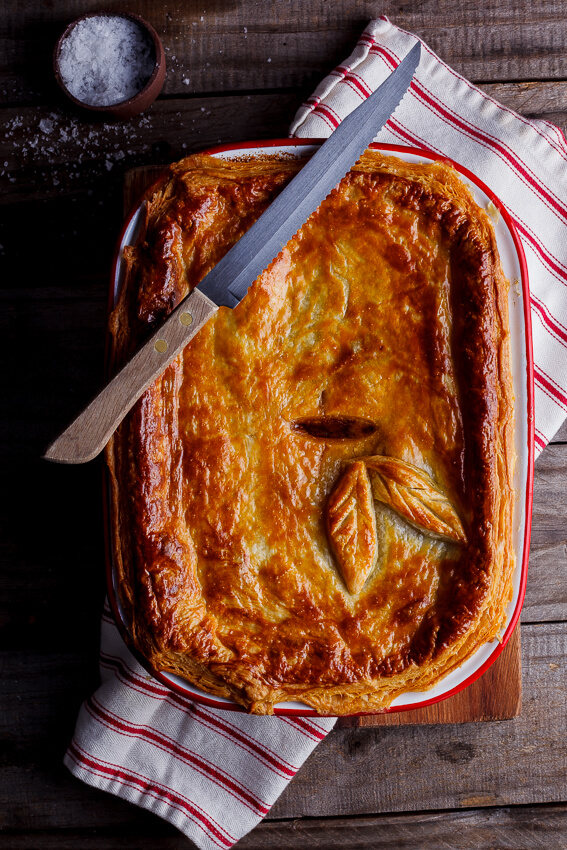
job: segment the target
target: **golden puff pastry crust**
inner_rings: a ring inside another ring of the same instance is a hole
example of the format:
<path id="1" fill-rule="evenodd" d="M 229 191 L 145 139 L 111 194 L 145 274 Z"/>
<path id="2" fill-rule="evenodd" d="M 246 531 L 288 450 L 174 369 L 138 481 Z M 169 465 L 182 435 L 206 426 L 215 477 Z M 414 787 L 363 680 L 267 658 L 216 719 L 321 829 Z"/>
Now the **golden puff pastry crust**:
<path id="1" fill-rule="evenodd" d="M 113 544 L 120 598 L 130 623 L 133 643 L 155 668 L 173 672 L 211 693 L 229 697 L 256 714 L 271 714 L 277 701 L 298 699 L 325 715 L 384 710 L 399 693 L 430 688 L 501 630 L 512 591 L 513 421 L 506 283 L 490 221 L 450 166 L 442 163 L 412 165 L 370 149 L 253 285 L 236 309 L 222 308 L 138 402 L 107 447 L 111 481 Z M 299 169 L 302 162 L 269 158 L 232 162 L 198 154 L 175 164 L 147 194 L 145 224 L 137 244 L 125 250 L 126 281 L 111 320 L 114 358 L 119 363 L 212 268 Z"/>

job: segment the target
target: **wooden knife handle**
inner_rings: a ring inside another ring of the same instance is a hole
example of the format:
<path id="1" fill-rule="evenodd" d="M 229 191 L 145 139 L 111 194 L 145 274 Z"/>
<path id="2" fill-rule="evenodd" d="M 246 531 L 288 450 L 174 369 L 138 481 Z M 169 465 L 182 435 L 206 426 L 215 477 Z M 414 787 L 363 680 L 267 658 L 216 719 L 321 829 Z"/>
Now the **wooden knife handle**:
<path id="1" fill-rule="evenodd" d="M 94 458 L 104 448 L 111 436 L 133 405 L 217 310 L 217 305 L 196 288 L 176 309 L 135 355 L 79 415 L 63 433 L 51 444 L 44 455 L 45 459 L 61 463 L 84 463 Z"/>

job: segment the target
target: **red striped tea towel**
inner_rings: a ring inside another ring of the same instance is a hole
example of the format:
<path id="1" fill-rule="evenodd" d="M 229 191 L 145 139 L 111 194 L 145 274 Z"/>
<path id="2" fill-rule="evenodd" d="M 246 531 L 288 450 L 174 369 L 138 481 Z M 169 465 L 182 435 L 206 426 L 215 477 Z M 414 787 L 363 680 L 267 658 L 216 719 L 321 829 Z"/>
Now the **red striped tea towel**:
<path id="1" fill-rule="evenodd" d="M 202 706 L 176 694 L 150 676 L 138 663 L 123 642 L 107 604 L 103 613 L 100 664 L 102 685 L 81 708 L 73 739 L 63 760 L 74 775 L 88 784 L 116 795 L 151 811 L 173 824 L 203 849 L 229 848 L 262 819 L 316 745 L 323 739 L 337 721 L 333 718 L 260 717 Z"/>
<path id="2" fill-rule="evenodd" d="M 451 158 L 476 174 L 495 192 L 511 214 L 525 251 L 530 284 L 535 376 L 535 449 L 537 454 L 545 447 L 567 416 L 567 142 L 559 129 L 545 121 L 528 120 L 499 104 L 446 65 L 422 42 L 421 61 L 409 91 L 374 141 L 422 147 Z M 418 40 L 415 36 L 395 26 L 384 16 L 371 22 L 362 35 L 352 55 L 325 78 L 312 96 L 298 111 L 290 131 L 291 137 L 327 137 L 344 117 L 383 82 Z"/>
<path id="3" fill-rule="evenodd" d="M 103 618 L 101 658 L 102 687 L 83 705 L 65 763 L 83 781 L 147 808 L 176 826 L 202 848 L 229 847 L 255 826 L 265 815 L 306 758 L 334 724 L 334 719 L 256 717 L 203 707 L 177 695 L 150 677 L 127 650 L 107 609 Z M 523 241 L 530 275 L 534 339 L 536 392 L 536 449 L 542 450 L 567 415 L 567 145 L 559 130 L 548 123 L 524 119 L 495 102 L 449 68 L 423 44 L 422 59 L 411 89 L 376 140 L 425 147 L 460 162 L 483 178 L 507 207 Z M 326 137 L 351 110 L 384 80 L 415 43 L 416 38 L 381 18 L 368 25 L 351 57 L 323 81 L 311 99 L 299 110 L 291 129 L 291 136 Z"/>

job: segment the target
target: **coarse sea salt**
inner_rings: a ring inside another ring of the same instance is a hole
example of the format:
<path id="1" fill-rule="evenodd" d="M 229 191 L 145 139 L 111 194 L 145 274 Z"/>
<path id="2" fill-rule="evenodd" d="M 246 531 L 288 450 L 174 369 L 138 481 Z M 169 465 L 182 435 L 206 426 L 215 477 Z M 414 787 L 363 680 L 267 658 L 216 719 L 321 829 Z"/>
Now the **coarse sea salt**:
<path id="1" fill-rule="evenodd" d="M 155 67 L 155 52 L 153 44 L 142 28 L 134 21 L 121 16 L 97 15 L 80 20 L 62 42 L 59 57 L 59 69 L 63 82 L 71 94 L 83 103 L 90 106 L 111 106 L 129 99 L 138 93 L 147 83 Z"/>

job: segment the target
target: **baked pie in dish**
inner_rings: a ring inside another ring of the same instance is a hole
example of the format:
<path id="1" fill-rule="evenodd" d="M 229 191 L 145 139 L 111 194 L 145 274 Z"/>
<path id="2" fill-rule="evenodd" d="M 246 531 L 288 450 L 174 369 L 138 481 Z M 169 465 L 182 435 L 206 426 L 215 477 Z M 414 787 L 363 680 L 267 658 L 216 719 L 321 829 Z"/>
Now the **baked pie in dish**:
<path id="1" fill-rule="evenodd" d="M 385 710 L 399 694 L 431 688 L 499 633 L 505 621 L 515 563 L 512 541 L 514 442 L 507 283 L 502 270 L 491 220 L 450 166 L 442 162 L 410 163 L 369 149 L 232 310 L 223 306 L 139 401 L 106 448 L 111 484 L 112 546 L 119 598 L 134 645 L 154 669 L 174 673 L 211 694 L 228 697 L 256 714 L 270 714 L 282 700 L 298 700 L 325 715 Z M 221 258 L 301 167 L 301 161 L 273 156 L 227 161 L 201 153 L 174 164 L 148 192 L 140 237 L 124 251 L 125 279 L 110 323 L 114 363 L 121 363 Z"/>

